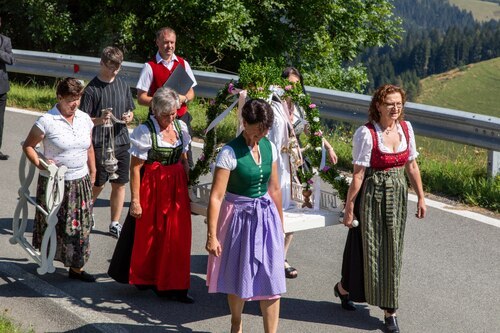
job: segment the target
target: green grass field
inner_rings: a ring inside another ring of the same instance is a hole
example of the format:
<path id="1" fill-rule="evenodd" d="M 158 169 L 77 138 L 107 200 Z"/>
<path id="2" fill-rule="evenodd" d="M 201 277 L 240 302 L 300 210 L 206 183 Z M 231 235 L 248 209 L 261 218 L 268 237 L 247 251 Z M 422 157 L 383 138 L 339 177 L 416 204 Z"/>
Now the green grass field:
<path id="1" fill-rule="evenodd" d="M 448 72 L 431 76 L 421 81 L 422 92 L 416 99 L 416 103 L 438 106 L 475 113 L 500 117 L 500 57 L 491 60 L 469 65 L 459 69 L 455 69 Z M 468 156 L 474 157 L 471 161 L 478 169 L 486 168 L 487 160 L 487 151 L 479 148 L 429 138 L 417 137 L 417 143 L 424 152 L 431 153 L 437 158 L 440 154 L 442 160 L 458 160 Z"/>
<path id="2" fill-rule="evenodd" d="M 500 20 L 500 7 L 498 4 L 491 2 L 479 0 L 449 0 L 449 3 L 455 5 L 461 9 L 472 12 L 473 17 L 478 21 L 488 21 L 492 19 L 496 20 Z"/>
<path id="3" fill-rule="evenodd" d="M 483 201 L 480 206 L 494 207 L 493 210 L 499 211 L 498 187 L 500 182 L 488 184 L 485 177 L 487 165 L 487 150 L 471 146 L 417 136 L 417 145 L 421 154 L 420 162 L 425 185 L 431 183 L 434 193 L 445 193 L 452 196 L 460 197 L 468 203 L 477 204 L 478 200 Z M 417 97 L 416 102 L 423 104 L 443 107 L 492 116 L 500 117 L 500 58 L 469 65 L 444 73 L 431 76 L 421 81 L 421 94 Z M 469 190 L 468 182 L 472 182 L 471 187 L 481 188 L 481 191 Z M 461 191 L 469 193 L 462 196 Z M 435 178 L 438 174 L 439 180 Z"/>
<path id="4" fill-rule="evenodd" d="M 500 80 L 499 76 L 500 70 L 500 57 L 491 60 L 469 65 L 459 69 L 455 69 L 448 72 L 431 76 L 421 81 L 421 93 L 415 101 L 422 104 L 437 106 L 500 117 Z M 422 137 L 417 137 L 417 144 L 425 155 L 433 155 L 434 159 L 459 162 L 465 159 L 479 170 L 486 170 L 487 160 L 487 150 L 479 148 Z"/>
<path id="5" fill-rule="evenodd" d="M 429 105 L 433 105 L 476 113 L 500 117 L 500 58 L 495 58 L 490 60 L 470 65 L 444 73 L 431 76 L 421 81 L 421 94 L 417 97 L 416 102 Z"/>

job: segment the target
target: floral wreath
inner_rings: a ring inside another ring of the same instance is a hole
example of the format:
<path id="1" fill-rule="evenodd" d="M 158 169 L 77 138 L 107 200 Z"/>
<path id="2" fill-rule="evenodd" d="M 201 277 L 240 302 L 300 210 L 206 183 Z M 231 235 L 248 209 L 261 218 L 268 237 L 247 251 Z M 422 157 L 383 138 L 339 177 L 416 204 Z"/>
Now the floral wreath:
<path id="1" fill-rule="evenodd" d="M 229 81 L 218 93 L 215 99 L 210 100 L 206 116 L 207 124 L 211 124 L 213 120 L 228 108 L 234 98 L 237 89 L 246 89 L 249 98 L 261 98 L 267 100 L 272 93 L 277 93 L 281 99 L 291 98 L 298 106 L 303 108 L 308 125 L 308 142 L 304 150 L 303 155 L 308 158 L 312 166 L 312 170 L 298 172 L 298 177 L 304 188 L 310 188 L 314 182 L 313 177 L 317 174 L 326 182 L 336 189 L 341 200 L 345 201 L 349 185 L 345 177 L 339 173 L 335 166 L 325 165 L 320 171 L 323 147 L 322 141 L 323 137 L 320 120 L 319 110 L 316 104 L 312 103 L 310 95 L 303 91 L 300 84 L 293 84 L 279 76 L 275 80 L 270 79 L 257 81 L 245 76 L 240 73 L 240 78 L 238 82 Z M 209 172 L 210 164 L 215 159 L 217 142 L 216 135 L 216 128 L 205 133 L 203 152 L 198 159 L 195 166 L 190 172 L 190 185 L 196 185 L 200 176 Z"/>

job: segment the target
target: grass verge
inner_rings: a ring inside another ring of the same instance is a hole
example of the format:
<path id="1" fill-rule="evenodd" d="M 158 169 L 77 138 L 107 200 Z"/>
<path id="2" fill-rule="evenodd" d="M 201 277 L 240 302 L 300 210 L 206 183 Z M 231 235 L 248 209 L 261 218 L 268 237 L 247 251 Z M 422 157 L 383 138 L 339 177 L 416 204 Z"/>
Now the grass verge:
<path id="1" fill-rule="evenodd" d="M 0 314 L 0 333 L 33 333 L 34 331 L 33 329 L 29 329 L 27 330 L 18 325 L 11 320 L 4 314 Z"/>

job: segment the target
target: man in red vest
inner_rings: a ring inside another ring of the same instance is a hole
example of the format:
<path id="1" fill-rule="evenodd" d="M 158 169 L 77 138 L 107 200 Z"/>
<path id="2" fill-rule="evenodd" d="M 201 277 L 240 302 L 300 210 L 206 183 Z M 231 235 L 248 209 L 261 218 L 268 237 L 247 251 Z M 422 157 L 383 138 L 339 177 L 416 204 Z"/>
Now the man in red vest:
<path id="1" fill-rule="evenodd" d="M 155 58 L 145 64 L 141 72 L 139 80 L 136 86 L 137 92 L 138 103 L 142 105 L 149 106 L 155 92 L 165 83 L 177 66 L 183 66 L 189 76 L 192 80 L 193 84 L 189 90 L 185 95 L 179 95 L 181 106 L 177 111 L 177 118 L 183 121 L 187 124 L 190 135 L 192 134 L 191 122 L 192 118 L 187 109 L 187 103 L 192 100 L 195 96 L 193 88 L 197 83 L 189 63 L 182 58 L 174 54 L 176 43 L 176 34 L 174 30 L 168 27 L 164 27 L 156 32 L 156 44 L 158 48 Z M 191 149 L 188 152 L 188 159 L 190 168 L 194 167 Z"/>

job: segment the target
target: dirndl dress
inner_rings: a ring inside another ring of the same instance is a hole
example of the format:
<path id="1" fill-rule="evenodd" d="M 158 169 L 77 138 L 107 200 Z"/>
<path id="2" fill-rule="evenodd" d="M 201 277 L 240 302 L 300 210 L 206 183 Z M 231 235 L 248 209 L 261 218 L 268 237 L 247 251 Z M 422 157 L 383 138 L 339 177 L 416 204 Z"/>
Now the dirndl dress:
<path id="1" fill-rule="evenodd" d="M 134 218 L 128 214 L 118 241 L 107 273 L 118 282 L 151 287 L 158 291 L 165 291 L 169 290 L 178 291 L 189 289 L 190 283 L 191 220 L 190 202 L 188 192 L 187 178 L 184 168 L 180 162 L 180 157 L 183 149 L 182 145 L 174 148 L 159 147 L 156 140 L 155 128 L 150 119 L 146 124 L 150 129 L 152 140 L 152 147 L 148 154 L 148 159 L 141 170 L 140 196 L 142 211 L 142 216 L 138 219 Z M 183 140 L 179 124 L 175 120 L 174 125 Z"/>
<path id="2" fill-rule="evenodd" d="M 267 192 L 267 184 L 271 170 L 272 160 L 271 148 L 272 144 L 265 138 L 260 141 L 259 146 L 262 158 L 262 165 L 257 165 L 254 161 L 241 135 L 228 144 L 234 148 L 237 161 L 237 168 L 232 170 L 228 184 L 228 191 L 221 206 L 217 228 L 217 237 L 223 251 L 219 257 L 209 255 L 207 270 L 207 285 L 210 293 L 218 292 L 235 295 L 245 300 L 266 300 L 279 298 L 282 293 L 286 292 L 285 276 L 283 267 L 284 259 L 284 237 L 281 219 L 273 200 Z M 244 191 L 249 195 L 241 195 Z"/>
<path id="3" fill-rule="evenodd" d="M 354 212 L 360 223 L 359 228 L 350 228 L 344 251 L 342 270 L 342 285 L 349 293 L 350 300 L 357 302 L 365 302 L 386 309 L 398 309 L 398 302 L 404 238 L 404 233 L 406 224 L 408 187 L 404 172 L 404 166 L 408 160 L 409 153 L 408 148 L 401 153 L 385 154 L 379 150 L 375 130 L 372 123 L 365 124 L 369 129 L 372 135 L 373 148 L 370 163 L 371 167 L 366 169 L 362 187 L 357 197 Z M 403 120 L 400 124 L 409 143 L 408 127 Z"/>

